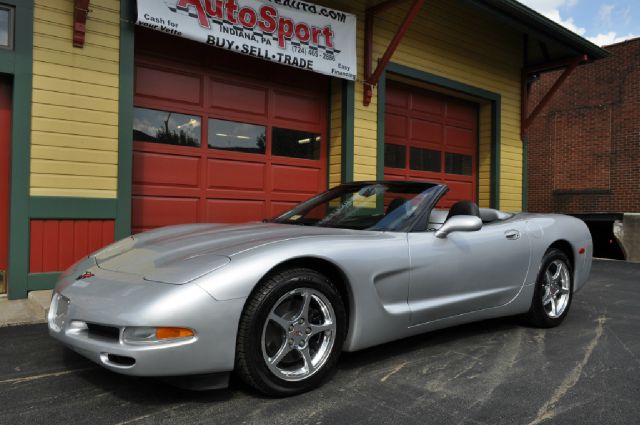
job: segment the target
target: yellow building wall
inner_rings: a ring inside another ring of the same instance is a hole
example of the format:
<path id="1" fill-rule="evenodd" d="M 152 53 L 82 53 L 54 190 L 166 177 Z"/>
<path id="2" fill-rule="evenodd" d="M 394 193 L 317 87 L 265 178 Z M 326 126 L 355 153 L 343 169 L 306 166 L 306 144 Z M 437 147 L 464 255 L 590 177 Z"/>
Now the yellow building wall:
<path id="1" fill-rule="evenodd" d="M 332 79 L 331 84 L 330 126 L 329 155 L 329 188 L 333 187 L 341 183 L 342 165 L 342 81 L 337 79 Z"/>
<path id="2" fill-rule="evenodd" d="M 74 48 L 72 42 L 73 30 L 73 0 L 36 0 L 34 11 L 33 95 L 30 194 L 34 196 L 56 196 L 116 198 L 117 181 L 120 4 L 119 0 L 91 0 L 87 23 L 86 42 L 84 48 Z"/>
<path id="3" fill-rule="evenodd" d="M 391 60 L 396 63 L 496 93 L 501 96 L 502 107 L 501 116 L 500 209 L 521 211 L 522 199 L 522 142 L 520 136 L 520 75 L 522 63 L 522 39 L 519 34 L 499 25 L 488 25 L 487 19 L 459 1 L 443 0 L 429 0 L 425 4 L 396 51 Z M 361 143 L 355 154 L 359 167 L 358 177 L 373 177 L 376 173 L 369 156 L 375 151 L 376 127 L 370 124 L 375 121 L 376 97 L 369 108 L 362 107 L 362 83 L 356 86 L 356 143 Z M 484 206 L 489 204 L 491 153 L 491 109 L 489 104 L 480 106 L 479 202 Z M 373 55 L 375 63 L 381 57 L 404 17 L 410 2 L 377 15 L 375 21 Z M 359 52 L 363 41 L 358 37 Z M 365 159 L 358 159 L 358 154 L 364 155 Z"/>
<path id="4" fill-rule="evenodd" d="M 479 172 L 478 179 L 478 203 L 480 207 L 490 207 L 491 159 L 492 130 L 491 128 L 492 108 L 491 103 L 480 104 L 478 132 L 479 130 L 479 149 L 478 168 Z"/>

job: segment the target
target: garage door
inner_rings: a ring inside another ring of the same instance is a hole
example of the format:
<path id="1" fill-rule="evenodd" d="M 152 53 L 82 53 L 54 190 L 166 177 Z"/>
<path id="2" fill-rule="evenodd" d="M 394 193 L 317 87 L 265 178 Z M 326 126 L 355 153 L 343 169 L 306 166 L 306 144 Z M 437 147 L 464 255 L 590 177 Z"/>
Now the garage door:
<path id="1" fill-rule="evenodd" d="M 470 200 L 477 201 L 476 187 L 477 165 L 477 105 L 469 102 L 394 82 L 389 80 L 386 87 L 385 110 L 385 178 L 392 180 L 414 180 L 446 183 L 450 190 L 439 206 L 448 207 L 458 200 Z"/>
<path id="2" fill-rule="evenodd" d="M 135 89 L 132 225 L 134 233 L 165 225 L 196 222 L 237 222 L 256 221 L 276 215 L 310 196 L 326 189 L 327 125 L 327 98 L 328 88 L 326 78 L 307 73 L 299 79 L 305 86 L 292 86 L 290 77 L 280 76 L 270 68 L 261 78 L 262 67 L 277 66 L 253 60 L 251 68 L 236 72 L 225 70 L 211 70 L 183 64 L 172 64 L 166 60 L 139 57 L 136 62 Z"/>

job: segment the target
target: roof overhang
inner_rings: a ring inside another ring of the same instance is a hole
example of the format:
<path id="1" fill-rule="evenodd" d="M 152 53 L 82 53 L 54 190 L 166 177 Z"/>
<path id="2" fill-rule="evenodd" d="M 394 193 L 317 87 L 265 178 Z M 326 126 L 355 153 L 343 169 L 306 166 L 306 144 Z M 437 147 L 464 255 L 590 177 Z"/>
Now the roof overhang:
<path id="1" fill-rule="evenodd" d="M 549 19 L 530 8 L 515 0 L 462 0 L 463 2 L 517 30 L 522 33 L 526 43 L 525 47 L 526 53 L 524 60 L 526 66 L 534 66 L 538 64 L 557 62 L 561 63 L 565 59 L 587 54 L 589 61 L 605 58 L 609 55 L 607 51 L 561 25 Z M 550 68 L 543 71 L 554 70 Z"/>

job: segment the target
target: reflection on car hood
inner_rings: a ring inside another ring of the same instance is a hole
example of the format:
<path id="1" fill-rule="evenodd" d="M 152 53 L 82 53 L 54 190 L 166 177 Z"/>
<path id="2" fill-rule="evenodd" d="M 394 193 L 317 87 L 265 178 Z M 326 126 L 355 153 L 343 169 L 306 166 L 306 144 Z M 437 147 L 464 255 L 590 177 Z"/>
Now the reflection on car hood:
<path id="1" fill-rule="evenodd" d="M 229 262 L 229 258 L 242 252 L 267 244 L 290 239 L 317 236 L 359 234 L 359 231 L 350 230 L 264 223 L 237 225 L 199 224 L 172 226 L 159 229 L 137 235 L 97 254 L 95 258 L 98 265 L 102 269 L 129 273 L 144 276 L 151 280 L 169 283 L 183 283 L 192 280 Z M 192 269 L 190 273 L 185 273 L 185 269 Z M 175 272 L 180 275 L 168 276 Z"/>

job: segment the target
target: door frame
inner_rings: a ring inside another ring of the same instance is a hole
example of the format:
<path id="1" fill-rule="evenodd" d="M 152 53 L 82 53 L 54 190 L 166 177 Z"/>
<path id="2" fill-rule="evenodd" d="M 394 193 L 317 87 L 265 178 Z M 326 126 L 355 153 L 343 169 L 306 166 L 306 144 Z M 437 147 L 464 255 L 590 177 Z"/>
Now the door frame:
<path id="1" fill-rule="evenodd" d="M 9 228 L 9 252 L 8 267 L 11 283 L 8 287 L 8 299 L 26 298 L 28 289 L 29 247 L 29 200 L 30 168 L 31 126 L 33 64 L 33 19 L 34 11 L 33 0 L 2 0 L 2 3 L 14 7 L 14 39 L 13 50 L 0 49 L 0 73 L 13 77 L 12 122 L 11 139 L 11 165 Z"/>
<path id="2" fill-rule="evenodd" d="M 8 78 L 0 75 L 0 103 L 2 106 L 0 110 L 0 156 L 6 157 L 6 161 L 0 162 L 0 196 L 0 215 L 4 217 L 0 225 L 0 260 L 0 293 L 5 293 L 7 289 L 8 281 L 7 277 L 8 273 L 9 235 L 10 188 L 11 184 L 11 158 L 12 98 L 12 81 Z"/>
<path id="3" fill-rule="evenodd" d="M 500 94 L 466 84 L 424 71 L 391 62 L 387 66 L 378 83 L 377 116 L 377 161 L 376 168 L 378 180 L 384 179 L 384 145 L 385 105 L 386 81 L 388 74 L 393 74 L 458 92 L 481 100 L 488 101 L 491 105 L 491 152 L 490 195 L 490 208 L 499 209 L 500 201 L 500 156 L 501 148 L 500 144 L 501 124 L 501 98 Z M 476 180 L 479 184 L 479 167 L 476 167 Z M 476 193 L 480 193 L 477 186 Z M 478 135 L 481 130 L 478 126 Z"/>

